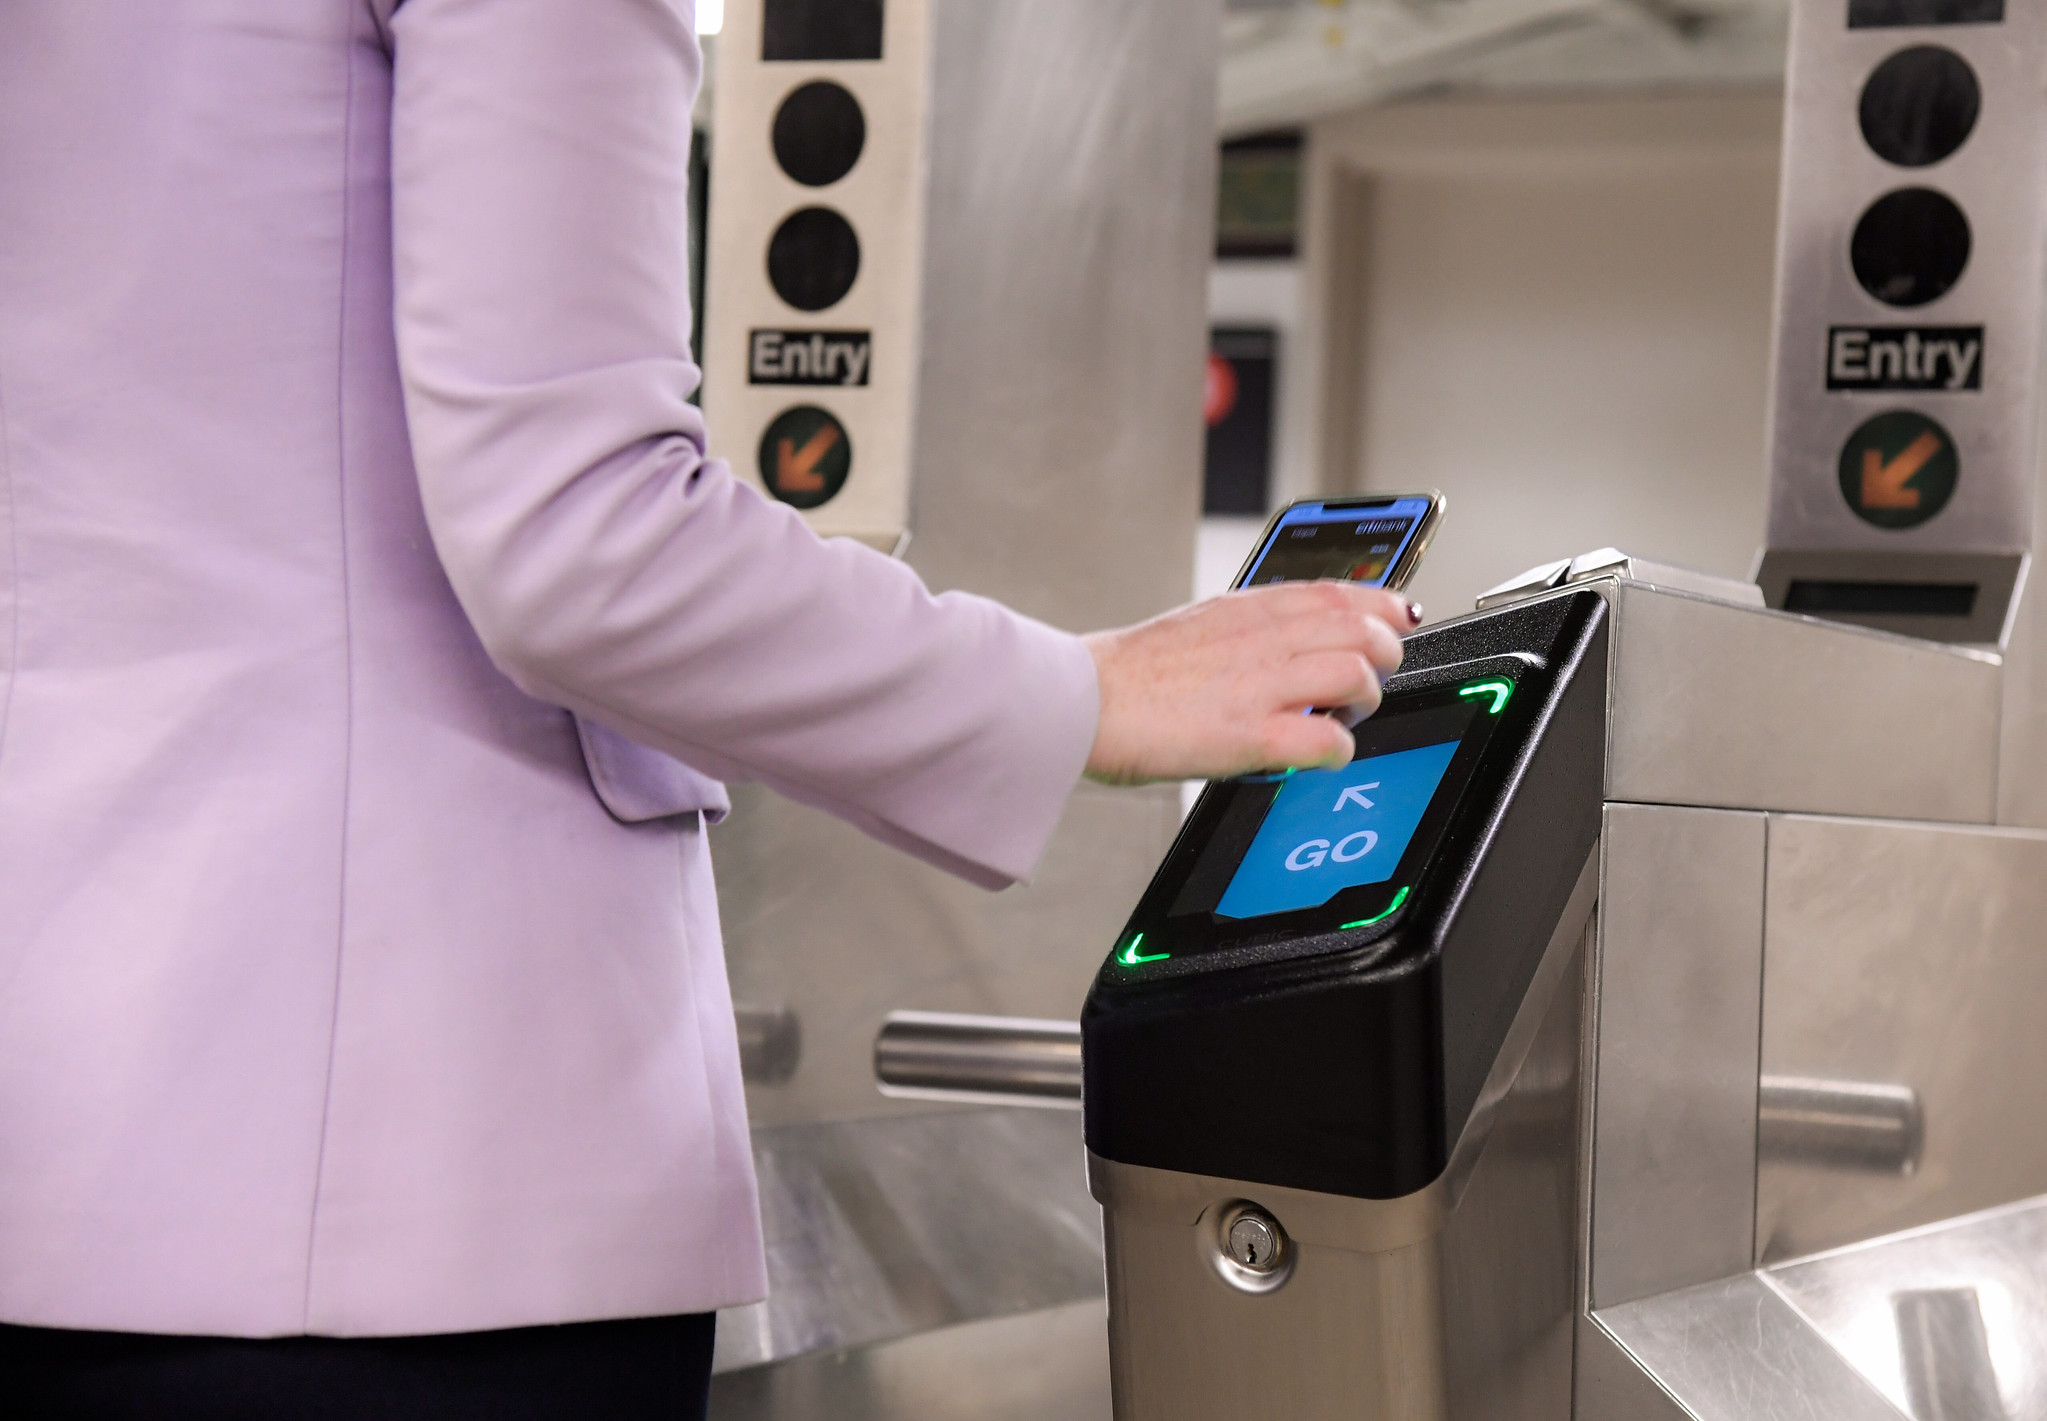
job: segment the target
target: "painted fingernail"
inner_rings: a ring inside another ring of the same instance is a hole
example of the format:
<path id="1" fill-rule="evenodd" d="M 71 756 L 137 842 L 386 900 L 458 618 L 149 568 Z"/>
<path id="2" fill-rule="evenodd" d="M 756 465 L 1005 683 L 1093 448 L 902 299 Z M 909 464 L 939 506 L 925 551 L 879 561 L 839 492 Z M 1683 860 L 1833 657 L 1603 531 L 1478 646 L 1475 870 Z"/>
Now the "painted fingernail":
<path id="1" fill-rule="evenodd" d="M 1411 624 L 1419 625 L 1423 617 L 1423 609 L 1420 603 L 1409 601 L 1406 608 Z"/>

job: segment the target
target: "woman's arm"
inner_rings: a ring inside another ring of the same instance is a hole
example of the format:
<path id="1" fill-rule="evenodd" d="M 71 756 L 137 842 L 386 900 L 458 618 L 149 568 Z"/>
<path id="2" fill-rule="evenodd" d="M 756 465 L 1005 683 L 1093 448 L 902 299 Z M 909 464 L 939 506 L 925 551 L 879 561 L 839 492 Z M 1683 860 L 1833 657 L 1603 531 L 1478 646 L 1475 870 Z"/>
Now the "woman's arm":
<path id="1" fill-rule="evenodd" d="M 792 510 L 763 499 L 704 456 L 703 422 L 687 397 L 700 378 L 688 351 L 685 174 L 698 53 L 687 10 L 654 0 L 407 0 L 389 20 L 395 67 L 393 182 L 398 342 L 414 451 L 429 527 L 455 590 L 494 661 L 527 692 L 597 719 L 721 778 L 758 778 L 942 865 L 992 884 L 1024 876 L 1039 854 L 1094 739 L 1097 697 L 1093 659 L 1077 640 L 966 594 L 931 595 L 907 567 L 846 541 L 816 539 Z"/>
<path id="2" fill-rule="evenodd" d="M 700 61 L 687 9 L 659 0 L 405 0 L 387 19 L 394 60 L 393 181 L 397 337 L 414 453 L 429 527 L 456 593 L 494 661 L 527 692 L 591 717 L 722 778 L 756 778 L 974 880 L 998 885 L 1029 873 L 1084 765 L 1116 781 L 1208 773 L 1273 761 L 1314 762 L 1347 752 L 1348 735 L 1332 723 L 1297 724 L 1301 704 L 1364 700 L 1399 653 L 1382 620 L 1396 601 L 1361 589 L 1277 589 L 1085 643 L 967 593 L 930 594 L 907 567 L 845 540 L 818 540 L 792 510 L 763 498 L 706 457 L 688 337 L 685 185 L 690 108 Z"/>

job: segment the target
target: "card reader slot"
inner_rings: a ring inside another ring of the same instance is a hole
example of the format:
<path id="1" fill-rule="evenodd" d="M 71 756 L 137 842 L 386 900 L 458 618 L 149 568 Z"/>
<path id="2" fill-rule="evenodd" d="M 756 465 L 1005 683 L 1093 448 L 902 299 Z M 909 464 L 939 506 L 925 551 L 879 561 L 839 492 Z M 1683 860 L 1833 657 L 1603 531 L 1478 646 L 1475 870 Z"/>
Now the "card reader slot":
<path id="1" fill-rule="evenodd" d="M 1923 616 L 1928 617 L 1965 618 L 1973 615 L 1979 591 L 1979 584 L 1900 582 L 1793 580 L 1789 585 L 1784 606 L 1786 611 L 1815 615 Z"/>

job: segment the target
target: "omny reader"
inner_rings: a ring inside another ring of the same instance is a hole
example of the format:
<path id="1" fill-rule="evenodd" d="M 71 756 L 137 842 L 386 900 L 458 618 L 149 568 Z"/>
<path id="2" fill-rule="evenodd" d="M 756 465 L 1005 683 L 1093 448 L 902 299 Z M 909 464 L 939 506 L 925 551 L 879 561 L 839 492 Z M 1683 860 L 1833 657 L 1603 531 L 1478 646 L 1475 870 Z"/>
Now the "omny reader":
<path id="1" fill-rule="evenodd" d="M 1088 1148 L 1100 1160 L 1358 1198 L 1391 1199 L 1421 1190 L 1440 1174 L 1599 834 L 1605 697 L 1605 602 L 1589 590 L 1415 636 L 1377 714 L 1356 726 L 1356 755 L 1346 768 L 1248 777 L 1208 785 L 1097 979 L 1083 1017 Z"/>
<path id="2" fill-rule="evenodd" d="M 1435 1239 L 1452 1209 L 1467 1125 L 1499 1091 L 1496 1062 L 1524 1053 L 1537 972 L 1557 977 L 1592 908 L 1590 863 L 1601 829 L 1611 608 L 1589 589 L 1506 608 L 1415 635 L 1376 715 L 1356 726 L 1356 755 L 1346 767 L 1209 784 L 1100 972 L 1083 1015 L 1085 1124 L 1092 1186 L 1106 1208 L 1113 1373 L 1118 1418 L 1439 1416 L 1445 1344 Z"/>

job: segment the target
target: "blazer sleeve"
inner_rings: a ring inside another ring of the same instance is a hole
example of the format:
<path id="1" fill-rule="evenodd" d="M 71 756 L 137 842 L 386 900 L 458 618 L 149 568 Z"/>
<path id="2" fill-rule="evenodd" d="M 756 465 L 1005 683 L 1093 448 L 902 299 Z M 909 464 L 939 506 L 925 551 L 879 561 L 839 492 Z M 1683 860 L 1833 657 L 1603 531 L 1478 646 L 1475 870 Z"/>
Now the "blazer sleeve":
<path id="1" fill-rule="evenodd" d="M 408 0 L 378 17 L 393 57 L 392 170 L 397 341 L 414 456 L 431 536 L 456 593 L 494 662 L 520 687 L 723 779 L 757 779 L 942 867 L 993 888 L 1029 875 L 1087 758 L 1100 705 L 1091 655 L 1077 639 L 968 593 L 930 594 L 910 568 L 845 539 L 819 540 L 793 511 L 759 495 L 706 455 L 703 421 L 687 398 L 701 377 L 690 356 L 685 199 L 690 113 L 701 61 L 686 0 Z"/>

